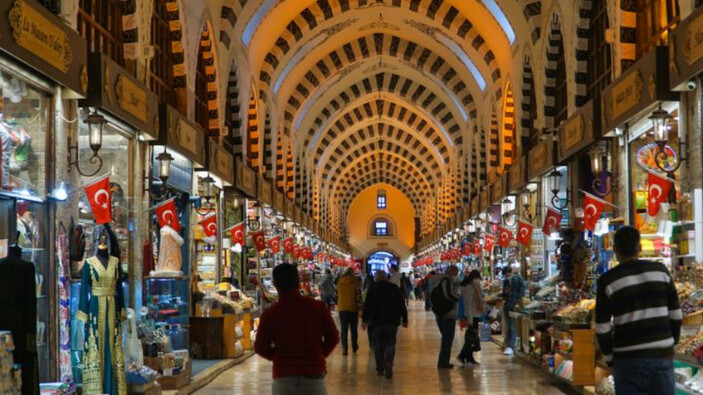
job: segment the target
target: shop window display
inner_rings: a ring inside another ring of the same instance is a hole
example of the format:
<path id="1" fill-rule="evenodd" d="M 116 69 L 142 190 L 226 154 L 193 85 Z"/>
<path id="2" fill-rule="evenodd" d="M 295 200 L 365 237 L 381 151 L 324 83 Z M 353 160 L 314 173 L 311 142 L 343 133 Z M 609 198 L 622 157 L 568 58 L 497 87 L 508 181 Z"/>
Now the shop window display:
<path id="1" fill-rule="evenodd" d="M 38 380 L 44 382 L 49 381 L 51 353 L 55 348 L 49 335 L 52 312 L 50 300 L 50 286 L 53 276 L 49 260 L 47 211 L 42 199 L 46 190 L 46 145 L 50 137 L 48 131 L 50 96 L 19 76 L 0 68 L 0 258 L 8 257 L 8 246 L 16 245 L 19 259 L 34 263 L 34 297 L 36 309 L 26 309 L 35 313 L 36 331 L 35 345 L 38 362 Z M 35 379 L 23 378 L 31 384 L 38 384 Z M 26 342 L 26 347 L 35 348 Z"/>

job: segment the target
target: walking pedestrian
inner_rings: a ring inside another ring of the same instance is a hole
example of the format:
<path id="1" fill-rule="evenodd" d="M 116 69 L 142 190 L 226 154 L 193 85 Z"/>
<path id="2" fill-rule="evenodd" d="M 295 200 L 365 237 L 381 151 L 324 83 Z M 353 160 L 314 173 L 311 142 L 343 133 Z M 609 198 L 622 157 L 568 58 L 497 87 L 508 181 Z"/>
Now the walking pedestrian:
<path id="1" fill-rule="evenodd" d="M 460 293 L 463 303 L 464 311 L 467 321 L 467 326 L 464 339 L 464 344 L 460 353 L 456 358 L 463 364 L 479 364 L 475 359 L 473 353 L 481 350 L 478 328 L 481 318 L 485 312 L 485 307 L 480 284 L 481 280 L 481 276 L 479 270 L 473 270 L 460 282 Z"/>
<path id="2" fill-rule="evenodd" d="M 327 307 L 330 312 L 332 310 L 332 306 L 334 299 L 334 286 L 333 277 L 330 269 L 326 269 L 320 281 L 319 286 L 321 294 L 321 298 L 323 302 Z"/>
<path id="3" fill-rule="evenodd" d="M 363 311 L 362 320 L 362 329 L 366 330 L 368 321 L 373 324 L 373 334 L 375 342 L 375 356 L 377 373 L 391 380 L 393 373 L 393 367 L 397 330 L 399 325 L 408 326 L 408 318 L 407 311 L 403 297 L 399 288 L 388 281 L 383 273 L 380 277 L 377 271 L 374 285 L 370 288 Z"/>
<path id="4" fill-rule="evenodd" d="M 432 310 L 435 315 L 436 321 L 441 334 L 441 343 L 437 367 L 440 369 L 452 369 L 454 365 L 449 362 L 451 354 L 451 350 L 455 334 L 458 302 L 459 296 L 456 281 L 459 271 L 456 266 L 452 265 L 446 269 L 445 273 L 434 278 L 432 282 L 433 284 L 430 295 L 432 306 Z"/>
<path id="5" fill-rule="evenodd" d="M 407 306 L 409 302 L 410 295 L 412 291 L 412 285 L 410 281 L 409 277 L 407 277 L 406 273 L 402 273 L 400 281 L 400 285 L 401 292 L 404 298 L 406 305 Z"/>
<path id="6" fill-rule="evenodd" d="M 431 270 L 421 281 L 420 286 L 423 292 L 425 300 L 425 311 L 430 311 L 431 309 L 430 291 L 432 288 L 432 280 L 436 274 L 436 270 Z"/>
<path id="7" fill-rule="evenodd" d="M 520 275 L 514 272 L 512 266 L 506 266 L 506 279 L 504 284 L 507 288 L 504 290 L 505 294 L 504 315 L 506 325 L 505 332 L 505 337 L 506 347 L 503 354 L 510 356 L 514 355 L 514 351 L 517 340 L 516 318 L 510 316 L 510 312 L 514 312 L 520 301 L 525 294 L 526 290 L 526 282 Z"/>
<path id="8" fill-rule="evenodd" d="M 348 335 L 351 330 L 351 340 L 353 353 L 357 352 L 359 348 L 358 343 L 358 318 L 361 307 L 361 293 L 360 282 L 354 274 L 353 268 L 347 268 L 344 274 L 337 283 L 338 305 L 339 317 L 341 329 L 341 336 L 342 352 L 344 356 L 348 355 Z"/>
<path id="9" fill-rule="evenodd" d="M 393 284 L 400 288 L 401 288 L 401 275 L 399 271 L 399 269 L 397 265 L 392 265 L 390 268 L 390 277 L 389 281 Z"/>
<path id="10" fill-rule="evenodd" d="M 300 295 L 298 272 L 296 266 L 289 264 L 280 264 L 273 269 L 273 282 L 278 292 L 279 300 L 271 307 L 262 313 L 254 346 L 255 352 L 262 357 L 273 362 L 273 378 L 272 391 L 273 395 L 327 395 L 324 379 L 326 372 L 326 357 L 329 356 L 339 341 L 339 333 L 329 312 L 322 302 Z"/>
<path id="11" fill-rule="evenodd" d="M 673 362 L 674 346 L 679 341 L 682 319 L 677 292 L 671 275 L 665 266 L 658 262 L 638 259 L 641 250 L 639 230 L 625 225 L 614 234 L 614 251 L 620 264 L 609 270 L 598 279 L 596 307 L 596 331 L 598 343 L 608 365 L 613 367 L 616 394 L 652 394 L 673 395 L 676 391 L 675 375 Z"/>
<path id="12" fill-rule="evenodd" d="M 367 281 L 364 289 L 362 298 L 364 307 L 366 304 L 366 302 L 370 289 L 374 287 L 376 284 L 375 278 L 377 277 L 387 279 L 386 275 L 381 271 L 377 271 L 374 275 L 368 274 L 367 277 Z M 367 328 L 367 333 L 369 345 L 369 349 L 373 352 L 375 348 L 375 344 L 372 327 L 372 323 L 370 320 L 366 322 Z"/>

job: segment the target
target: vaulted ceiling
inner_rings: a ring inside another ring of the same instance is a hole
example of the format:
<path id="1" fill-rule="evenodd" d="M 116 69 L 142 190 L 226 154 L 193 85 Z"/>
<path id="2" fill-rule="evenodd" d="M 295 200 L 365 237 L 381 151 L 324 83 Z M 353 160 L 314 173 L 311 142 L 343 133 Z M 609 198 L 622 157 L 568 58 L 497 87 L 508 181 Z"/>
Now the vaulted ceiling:
<path id="1" fill-rule="evenodd" d="M 280 134 L 289 137 L 319 188 L 320 195 L 330 200 L 324 208 L 338 210 L 343 222 L 352 200 L 366 188 L 377 183 L 390 184 L 405 194 L 412 203 L 417 217 L 425 216 L 421 211 L 437 206 L 444 197 L 447 185 L 455 186 L 460 175 L 456 161 L 477 121 L 477 115 L 487 102 L 501 97 L 506 71 L 510 69 L 512 48 L 516 30 L 526 28 L 518 0 L 265 0 L 253 2 L 247 4 L 241 36 L 259 96 L 266 104 Z"/>

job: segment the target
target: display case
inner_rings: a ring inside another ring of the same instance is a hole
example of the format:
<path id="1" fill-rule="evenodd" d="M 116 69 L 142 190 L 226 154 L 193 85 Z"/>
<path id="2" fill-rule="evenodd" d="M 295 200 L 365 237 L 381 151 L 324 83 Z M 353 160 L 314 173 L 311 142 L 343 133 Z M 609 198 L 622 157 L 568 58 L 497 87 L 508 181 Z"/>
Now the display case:
<path id="1" fill-rule="evenodd" d="M 148 318 L 154 321 L 156 328 L 162 327 L 171 339 L 172 350 L 181 350 L 189 348 L 190 335 L 189 318 L 189 279 L 186 275 L 177 277 L 145 277 L 144 293 L 148 310 Z"/>

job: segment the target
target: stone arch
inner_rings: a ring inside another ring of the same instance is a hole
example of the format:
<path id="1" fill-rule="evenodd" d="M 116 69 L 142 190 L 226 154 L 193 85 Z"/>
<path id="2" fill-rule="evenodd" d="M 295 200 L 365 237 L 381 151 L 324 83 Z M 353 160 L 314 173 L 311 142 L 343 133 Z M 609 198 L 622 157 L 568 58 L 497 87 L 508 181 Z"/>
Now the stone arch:
<path id="1" fill-rule="evenodd" d="M 260 173 L 261 169 L 261 139 L 259 127 L 258 108 L 258 99 L 255 90 L 253 90 L 249 101 L 247 128 L 247 139 L 246 143 L 247 151 L 247 163 L 249 167 L 253 169 L 256 173 Z"/>
<path id="2" fill-rule="evenodd" d="M 387 224 L 387 234 L 380 237 L 388 237 L 393 238 L 397 236 L 397 226 L 395 221 L 392 216 L 385 214 L 377 214 L 369 220 L 367 228 L 369 237 L 379 237 L 375 235 L 375 225 L 377 221 L 381 220 L 385 220 Z"/>
<path id="3" fill-rule="evenodd" d="M 278 136 L 276 145 L 275 162 L 275 185 L 278 190 L 283 192 L 286 188 L 285 179 L 285 169 L 284 158 L 283 145 L 281 136 Z"/>
<path id="4" fill-rule="evenodd" d="M 295 173 L 294 164 L 295 166 L 293 152 L 292 143 L 288 143 L 286 154 L 286 194 L 289 199 L 295 199 L 295 188 L 294 179 Z"/>
<path id="5" fill-rule="evenodd" d="M 170 19 L 169 24 L 171 32 L 171 48 L 174 59 L 173 70 L 173 76 L 174 88 L 181 91 L 179 95 L 183 95 L 185 97 L 186 80 L 185 61 L 185 53 L 184 46 L 182 41 L 183 37 L 182 26 L 180 12 L 179 0 L 165 0 L 165 3 L 169 18 Z"/>
<path id="6" fill-rule="evenodd" d="M 531 39 L 533 44 L 536 44 L 540 37 L 541 33 L 541 22 L 542 0 L 517 0 L 523 10 L 523 14 L 527 22 L 532 28 Z"/>
<path id="7" fill-rule="evenodd" d="M 220 16 L 220 29 L 219 42 L 223 44 L 228 52 L 231 48 L 232 38 L 230 35 L 234 30 L 238 17 L 241 13 L 243 7 L 246 3 L 246 1 L 238 0 L 236 1 L 232 1 L 222 6 Z"/>
<path id="8" fill-rule="evenodd" d="M 231 60 L 229 68 L 229 72 L 227 82 L 225 112 L 225 125 L 229 130 L 228 135 L 224 142 L 230 145 L 235 157 L 242 159 L 243 153 L 243 143 L 240 114 L 241 108 L 240 104 L 237 69 L 234 60 Z"/>
<path id="9" fill-rule="evenodd" d="M 492 181 L 494 177 L 500 174 L 500 135 L 497 112 L 495 104 L 492 104 L 490 111 L 489 138 L 489 181 Z"/>
<path id="10" fill-rule="evenodd" d="M 202 114 L 198 113 L 201 111 L 196 105 L 196 120 L 203 117 L 200 121 L 205 123 L 204 125 L 207 135 L 214 138 L 220 138 L 220 133 L 218 103 L 217 63 L 214 42 L 212 38 L 212 24 L 207 20 L 203 26 L 200 37 L 198 52 L 198 69 L 204 68 L 205 86 L 202 87 L 196 86 L 196 100 L 205 100 L 204 107 L 207 110 Z M 204 92 L 199 92 L 200 89 L 204 89 Z"/>
<path id="11" fill-rule="evenodd" d="M 545 102 L 544 108 L 545 124 L 546 128 L 554 128 L 558 126 L 555 123 L 556 110 L 555 105 L 555 100 L 558 64 L 558 60 L 563 51 L 565 50 L 561 31 L 561 23 L 559 15 L 556 13 L 551 14 L 550 29 L 547 38 L 546 61 L 544 66 L 545 74 L 545 86 L 544 90 Z"/>
<path id="12" fill-rule="evenodd" d="M 273 134 L 271 122 L 271 115 L 269 106 L 266 106 L 265 110 L 265 114 L 263 134 L 263 167 L 262 172 L 266 178 L 270 180 L 273 179 L 274 171 L 274 163 L 275 159 L 274 154 Z"/>
<path id="13" fill-rule="evenodd" d="M 503 98 L 501 126 L 501 142 L 500 156 L 501 156 L 499 172 L 507 172 L 513 161 L 517 156 L 518 147 L 517 147 L 515 134 L 516 130 L 515 103 L 512 85 L 508 79 L 505 86 L 505 93 Z"/>
<path id="14" fill-rule="evenodd" d="M 525 149 L 529 149 L 533 143 L 531 140 L 532 135 L 535 128 L 535 117 L 537 116 L 536 105 L 536 99 L 534 82 L 534 78 L 530 56 L 526 54 L 523 61 L 522 76 L 522 97 L 521 108 L 522 114 L 521 121 L 522 135 L 521 133 L 522 145 Z"/>

